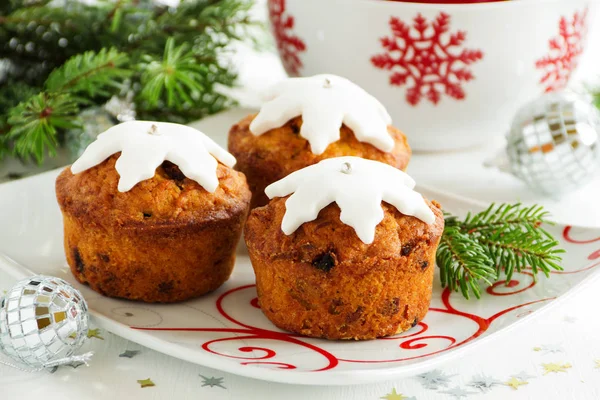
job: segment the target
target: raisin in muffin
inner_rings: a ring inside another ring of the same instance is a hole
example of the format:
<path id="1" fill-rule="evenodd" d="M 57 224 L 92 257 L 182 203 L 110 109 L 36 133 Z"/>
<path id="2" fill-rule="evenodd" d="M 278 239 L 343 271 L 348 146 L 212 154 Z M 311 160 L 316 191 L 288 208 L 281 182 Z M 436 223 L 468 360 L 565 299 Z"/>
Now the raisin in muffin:
<path id="1" fill-rule="evenodd" d="M 262 206 L 268 203 L 268 199 L 264 192 L 265 188 L 270 184 L 281 179 L 295 171 L 316 163 L 324 159 L 342 156 L 355 156 L 382 162 L 402 170 L 407 168 L 411 155 L 411 150 L 404 134 L 392 126 L 388 126 L 388 133 L 393 139 L 395 144 L 391 152 L 385 152 L 368 143 L 362 142 L 357 139 L 351 129 L 343 124 L 340 129 L 340 139 L 330 144 L 322 154 L 317 155 L 312 152 L 308 140 L 299 135 L 302 125 L 302 117 L 295 117 L 280 127 L 272 129 L 262 135 L 256 136 L 250 131 L 250 124 L 257 115 L 253 114 L 246 117 L 232 127 L 229 133 L 228 144 L 228 149 L 237 159 L 236 169 L 242 172 L 246 175 L 252 194 L 251 208 Z"/>
<path id="2" fill-rule="evenodd" d="M 371 339 L 400 333 L 416 325 L 427 313 L 431 297 L 436 251 L 444 226 L 443 212 L 437 202 L 426 202 L 436 217 L 432 224 L 427 224 L 414 217 L 405 215 L 389 204 L 383 202 L 384 219 L 377 225 L 373 242 L 367 245 L 359 239 L 352 228 L 340 221 L 340 208 L 334 202 L 322 209 L 315 220 L 305 223 L 292 234 L 287 235 L 280 229 L 286 210 L 286 198 L 274 198 L 267 206 L 253 209 L 246 222 L 245 239 L 255 273 L 260 306 L 266 316 L 279 328 L 308 336 L 330 339 Z"/>
<path id="3" fill-rule="evenodd" d="M 202 295 L 216 289 L 228 279 L 234 266 L 236 248 L 248 213 L 251 194 L 243 174 L 219 163 L 216 172 L 219 185 L 212 194 L 195 181 L 187 178 L 176 165 L 166 161 L 157 168 L 154 177 L 142 181 L 126 192 L 117 191 L 119 175 L 114 166 L 121 153 L 117 153 L 96 166 L 76 175 L 67 167 L 56 180 L 56 194 L 64 219 L 64 244 L 67 260 L 73 274 L 80 282 L 87 284 L 94 290 L 104 295 L 148 302 L 175 302 Z"/>

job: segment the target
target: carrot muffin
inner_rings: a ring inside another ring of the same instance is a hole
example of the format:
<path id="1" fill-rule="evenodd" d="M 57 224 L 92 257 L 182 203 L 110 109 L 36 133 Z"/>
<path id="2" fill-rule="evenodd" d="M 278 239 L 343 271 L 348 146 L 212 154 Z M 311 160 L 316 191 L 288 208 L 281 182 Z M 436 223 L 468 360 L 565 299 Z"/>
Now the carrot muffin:
<path id="1" fill-rule="evenodd" d="M 266 97 L 267 101 L 258 114 L 249 115 L 233 126 L 229 132 L 228 149 L 237 159 L 236 169 L 245 174 L 253 194 L 252 207 L 265 205 L 269 200 L 263 192 L 267 186 L 295 171 L 328 158 L 343 156 L 356 156 L 382 162 L 405 171 L 411 155 L 411 151 L 404 134 L 391 125 L 391 120 L 384 108 L 377 100 L 362 89 L 344 78 L 331 75 L 319 75 L 309 78 L 291 78 L 273 87 Z"/>
<path id="2" fill-rule="evenodd" d="M 78 280 L 104 295 L 148 302 L 175 302 L 202 295 L 216 289 L 227 280 L 233 269 L 236 249 L 249 208 L 251 195 L 243 174 L 232 169 L 235 159 L 199 131 L 175 124 L 132 121 L 113 127 L 99 137 L 73 166 L 64 170 L 56 180 L 56 194 L 64 219 L 64 244 L 67 260 L 73 274 Z"/>
<path id="3" fill-rule="evenodd" d="M 343 157 L 328 160 L 296 172 L 269 187 L 267 191 L 273 198 L 267 206 L 253 209 L 246 224 L 245 239 L 256 276 L 257 291 L 262 312 L 279 328 L 308 336 L 330 339 L 371 339 L 400 333 L 416 325 L 427 313 L 431 297 L 436 251 L 444 226 L 443 214 L 438 203 L 428 201 L 405 185 L 390 172 L 393 168 L 381 163 L 373 169 L 356 157 Z M 341 185 L 335 174 L 340 165 L 342 169 L 349 163 L 353 174 L 359 175 L 357 179 L 337 173 L 348 182 Z M 327 161 L 334 169 L 320 168 Z M 374 185 L 366 186 L 369 179 L 377 181 Z"/>

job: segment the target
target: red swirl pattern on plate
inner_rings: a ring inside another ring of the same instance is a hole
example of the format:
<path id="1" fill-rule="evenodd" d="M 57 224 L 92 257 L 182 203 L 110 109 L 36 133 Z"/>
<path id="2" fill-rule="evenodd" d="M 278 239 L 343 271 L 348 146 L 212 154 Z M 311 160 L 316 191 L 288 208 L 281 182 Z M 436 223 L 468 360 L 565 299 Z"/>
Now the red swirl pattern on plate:
<path id="1" fill-rule="evenodd" d="M 460 341 L 454 337 L 445 335 L 421 335 L 426 333 L 430 327 L 425 323 L 420 321 L 418 331 L 414 332 L 409 331 L 401 335 L 379 339 L 397 342 L 394 346 L 408 351 L 422 349 L 428 346 L 431 340 L 444 340 L 448 342 L 448 346 L 442 349 L 423 354 L 383 360 L 362 360 L 341 358 L 336 356 L 318 345 L 305 341 L 303 337 L 295 334 L 256 327 L 244 323 L 234 318 L 224 309 L 223 304 L 224 299 L 240 291 L 254 289 L 256 285 L 245 285 L 230 290 L 222 294 L 216 301 L 216 306 L 221 316 L 241 328 L 190 328 L 132 327 L 132 329 L 155 331 L 176 331 L 221 332 L 235 334 L 235 336 L 213 339 L 202 343 L 201 348 L 212 354 L 239 360 L 241 365 L 253 365 L 274 366 L 280 369 L 298 369 L 294 364 L 272 361 L 278 355 L 275 350 L 269 348 L 256 346 L 243 346 L 236 349 L 241 353 L 250 353 L 250 355 L 236 355 L 216 350 L 212 348 L 215 344 L 232 341 L 259 340 L 269 340 L 280 341 L 300 346 L 321 355 L 327 361 L 324 367 L 312 369 L 315 371 L 324 371 L 333 369 L 338 366 L 340 362 L 357 363 L 388 363 L 406 361 L 429 356 L 450 350 L 469 342 L 485 333 L 494 320 L 509 312 L 528 305 L 551 300 L 552 298 L 541 299 L 507 308 L 487 318 L 460 311 L 452 306 L 450 300 L 452 291 L 445 289 L 442 293 L 442 301 L 444 308 L 430 308 L 430 312 L 444 313 L 468 319 L 476 323 L 478 328 L 472 335 Z M 504 295 L 519 293 L 533 286 L 531 283 L 528 287 L 511 293 L 491 294 Z M 249 302 L 250 307 L 257 307 L 257 300 L 254 296 Z M 504 282 L 497 282 L 496 285 Z"/>
<path id="2" fill-rule="evenodd" d="M 516 294 L 521 293 L 535 286 L 536 282 L 533 278 L 533 274 L 527 272 L 523 272 L 520 274 L 531 277 L 531 282 L 527 286 L 521 287 L 521 282 L 515 279 L 511 279 L 507 284 L 504 280 L 496 282 L 492 285 L 486 288 L 487 293 L 491 295 L 498 296 L 508 296 Z M 507 289 L 503 291 L 498 290 L 501 288 Z"/>
<path id="3" fill-rule="evenodd" d="M 576 239 L 572 237 L 571 236 L 571 231 L 573 227 L 571 226 L 566 226 L 563 231 L 563 236 L 564 240 L 570 243 L 577 244 L 587 244 L 596 242 L 600 241 L 600 237 L 598 237 L 590 239 Z"/>
<path id="4" fill-rule="evenodd" d="M 450 316 L 464 319 L 466 323 L 474 324 L 474 330 L 459 338 L 455 336 L 431 331 L 430 324 L 422 321 L 413 329 L 395 336 L 377 339 L 389 346 L 390 354 L 396 355 L 385 359 L 359 359 L 338 356 L 332 351 L 326 349 L 327 342 L 273 329 L 266 329 L 243 322 L 233 317 L 224 307 L 224 300 L 232 296 L 240 295 L 245 296 L 243 303 L 249 307 L 248 313 L 260 308 L 255 292 L 255 285 L 244 285 L 226 291 L 217 298 L 215 305 L 221 317 L 228 321 L 233 327 L 131 327 L 134 329 L 152 331 L 175 331 L 227 333 L 232 336 L 211 338 L 200 344 L 202 349 L 208 353 L 236 360 L 242 365 L 272 367 L 283 370 L 296 370 L 300 368 L 296 364 L 277 360 L 281 355 L 271 346 L 265 346 L 264 341 L 272 341 L 298 346 L 303 352 L 317 355 L 322 360 L 310 371 L 325 371 L 334 369 L 343 363 L 398 363 L 431 356 L 452 350 L 471 342 L 486 333 L 492 324 L 501 317 L 517 310 L 513 317 L 521 319 L 535 312 L 536 308 L 530 306 L 550 301 L 555 297 L 537 298 L 531 301 L 522 300 L 491 315 L 486 317 L 461 310 L 452 304 L 452 292 L 445 288 L 441 293 L 441 307 L 430 307 L 428 317 L 445 317 Z M 523 271 L 514 275 L 509 282 L 499 281 L 486 289 L 486 295 L 507 298 L 524 292 L 534 287 L 536 283 L 532 273 L 528 271 Z M 556 274 L 574 274 L 592 269 L 600 265 L 600 249 L 593 249 L 586 259 L 599 260 L 581 269 L 564 271 L 551 271 Z M 576 239 L 571 236 L 572 228 L 567 226 L 562 233 L 564 240 L 568 243 L 580 246 L 600 242 L 600 237 L 588 239 Z M 239 341 L 242 345 L 231 350 L 220 350 L 219 344 Z M 249 345 L 247 341 L 261 341 L 258 346 Z M 459 298 L 456 304 L 462 304 Z M 445 344 L 440 349 L 440 342 Z"/>

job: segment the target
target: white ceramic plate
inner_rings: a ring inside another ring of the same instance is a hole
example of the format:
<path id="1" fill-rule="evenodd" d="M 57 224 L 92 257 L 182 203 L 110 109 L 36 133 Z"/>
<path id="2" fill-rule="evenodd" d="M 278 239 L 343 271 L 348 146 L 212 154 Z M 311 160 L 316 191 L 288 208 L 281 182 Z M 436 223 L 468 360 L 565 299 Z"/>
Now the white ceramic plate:
<path id="1" fill-rule="evenodd" d="M 152 305 L 103 297 L 75 281 L 67 268 L 62 247 L 62 225 L 60 213 L 54 197 L 54 181 L 58 170 L 19 181 L 0 185 L 0 250 L 37 273 L 62 277 L 81 290 L 98 325 L 128 339 L 178 358 L 241 375 L 272 381 L 306 384 L 354 384 L 396 378 L 421 372 L 457 357 L 486 341 L 500 339 L 500 334 L 539 313 L 541 309 L 549 309 L 568 294 L 579 289 L 580 284 L 598 275 L 600 230 L 558 226 L 549 228 L 562 242 L 567 251 L 564 264 L 565 271 L 534 283 L 529 273 L 518 274 L 508 287 L 499 283 L 485 293 L 481 300 L 466 301 L 458 294 L 442 290 L 436 277 L 431 310 L 420 324 L 404 334 L 380 340 L 357 342 L 336 342 L 299 337 L 276 329 L 257 308 L 253 273 L 244 247 L 240 246 L 236 268 L 230 280 L 216 292 L 196 300 L 170 305 Z M 462 213 L 467 209 L 475 209 L 476 205 L 452 196 L 421 190 L 429 197 L 439 200 L 449 212 Z M 0 267 L 16 277 L 27 276 L 26 270 L 0 258 Z"/>
<path id="2" fill-rule="evenodd" d="M 38 176 L 0 185 L 0 250 L 33 272 L 61 277 L 82 291 L 97 325 L 130 340 L 181 359 L 245 376 L 272 381 L 302 384 L 356 384 L 397 378 L 416 374 L 457 358 L 477 345 L 493 340 L 500 340 L 501 334 L 551 307 L 600 274 L 600 230 L 559 226 L 549 228 L 561 241 L 567 252 L 564 258 L 565 271 L 534 283 L 529 273 L 517 274 L 508 287 L 499 282 L 485 292 L 481 300 L 464 300 L 460 294 L 442 290 L 436 275 L 431 309 L 424 320 L 411 330 L 398 336 L 373 341 L 351 342 L 337 342 L 305 338 L 278 330 L 263 315 L 257 307 L 253 273 L 244 246 L 240 245 L 236 267 L 230 280 L 216 292 L 196 300 L 170 305 L 153 305 L 106 298 L 77 283 L 68 270 L 63 252 L 61 216 L 54 196 L 54 181 L 59 171 L 53 171 Z M 481 208 L 479 204 L 457 197 L 420 188 L 427 197 L 440 201 L 446 210 L 458 214 Z M 22 267 L 0 257 L 0 268 L 19 278 L 31 273 Z M 225 132 L 232 119 L 220 121 L 218 117 L 213 119 L 212 129 L 204 128 L 205 132 Z M 220 134 L 215 139 L 223 144 L 225 136 Z"/>

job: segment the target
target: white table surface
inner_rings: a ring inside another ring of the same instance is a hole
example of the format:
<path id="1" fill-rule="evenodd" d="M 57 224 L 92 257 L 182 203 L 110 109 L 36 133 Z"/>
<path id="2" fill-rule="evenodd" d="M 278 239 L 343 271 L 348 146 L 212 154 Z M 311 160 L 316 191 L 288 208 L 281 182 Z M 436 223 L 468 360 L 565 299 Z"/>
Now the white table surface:
<path id="1" fill-rule="evenodd" d="M 61 367 L 55 372 L 25 373 L 0 365 L 0 398 L 13 399 L 220 399 L 251 399 L 322 400 L 353 399 L 426 400 L 464 398 L 471 399 L 562 399 L 592 400 L 600 398 L 600 323 L 597 310 L 600 299 L 600 291 L 588 288 L 557 307 L 554 311 L 534 320 L 484 348 L 440 369 L 446 383 L 436 389 L 426 388 L 421 378 L 417 377 L 368 385 L 336 387 L 285 385 L 244 378 L 182 361 L 143 347 L 101 330 L 102 340 L 93 337 L 83 349 L 96 352 L 90 367 Z M 450 153 L 415 154 L 408 171 L 419 183 L 485 201 L 517 201 L 545 204 L 557 220 L 572 224 L 600 226 L 600 212 L 597 208 L 600 198 L 600 175 L 586 187 L 558 201 L 537 196 L 518 180 L 501 172 L 484 168 L 483 162 L 492 157 L 502 148 L 502 138 L 485 147 Z M 245 89 L 238 94 L 243 105 L 256 105 L 255 93 L 267 84 L 280 78 L 283 73 L 275 56 L 258 56 L 241 48 L 237 55 L 241 69 L 241 80 Z M 211 129 L 223 129 L 245 114 L 246 110 L 235 110 L 199 122 L 208 134 Z M 599 73 L 600 53 L 591 51 L 583 61 L 578 75 L 588 78 Z M 468 384 L 482 374 L 499 382 L 485 393 Z M 502 383 L 521 373 L 528 374 L 527 383 L 515 389 Z M 545 373 L 543 363 L 569 364 L 565 372 Z M 14 280 L 0 271 L 0 292 L 10 287 Z M 590 51 L 599 46 L 600 29 L 594 29 Z M 157 386 L 142 388 L 136 381 L 151 378 Z M 134 358 L 119 357 L 125 350 L 140 350 Z M 212 378 L 222 378 L 220 385 L 214 386 L 204 384 Z M 460 390 L 469 392 L 460 397 L 445 392 L 460 394 Z"/>
<path id="2" fill-rule="evenodd" d="M 587 289 L 543 317 L 535 319 L 485 348 L 462 358 L 460 364 L 446 364 L 439 372 L 449 377 L 446 386 L 440 386 L 437 390 L 426 388 L 418 377 L 368 385 L 340 387 L 317 387 L 277 384 L 244 378 L 182 361 L 143 347 L 101 329 L 102 340 L 93 337 L 83 348 L 96 352 L 90 367 L 60 367 L 53 375 L 45 372 L 28 374 L 0 365 L 0 397 L 32 399 L 38 396 L 48 399 L 78 398 L 83 399 L 136 399 L 188 398 L 209 399 L 312 399 L 316 400 L 357 399 L 383 399 L 394 390 L 404 396 L 390 396 L 389 400 L 424 399 L 449 399 L 456 398 L 444 392 L 457 387 L 468 392 L 468 399 L 600 399 L 600 349 L 600 320 L 597 316 L 596 305 L 600 303 L 600 291 Z M 411 163 L 411 172 L 420 183 L 468 195 L 483 200 L 515 200 L 508 191 L 504 194 L 501 188 L 512 184 L 512 191 L 520 184 L 500 175 L 495 178 L 498 189 L 495 195 L 476 189 L 491 174 L 480 165 L 488 151 L 480 149 L 467 152 L 432 155 L 416 154 Z M 508 382 L 512 375 L 525 371 L 529 376 L 527 383 L 516 390 L 501 383 L 484 393 L 467 385 L 478 375 L 483 374 L 500 382 Z M 237 109 L 204 120 L 194 125 L 208 133 L 223 130 L 250 111 L 243 109 Z M 567 213 L 560 213 L 568 204 L 564 201 L 548 205 L 555 215 L 575 216 L 586 222 L 585 212 L 580 205 Z M 573 366 L 564 372 L 544 374 L 544 363 L 568 363 Z M 8 289 L 14 280 L 0 271 L 0 291 Z M 203 377 L 210 378 L 223 378 L 221 386 L 203 386 Z M 157 386 L 141 388 L 136 380 L 151 379 Z M 133 359 L 118 356 L 126 350 L 140 350 Z M 523 187 L 518 192 L 528 195 L 531 201 L 541 201 Z M 465 185 L 460 173 L 472 175 L 471 185 Z M 588 187 L 591 198 L 600 198 L 596 187 Z"/>

